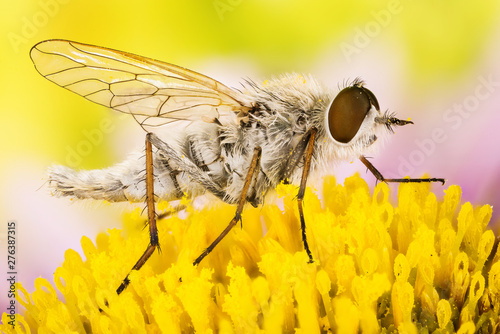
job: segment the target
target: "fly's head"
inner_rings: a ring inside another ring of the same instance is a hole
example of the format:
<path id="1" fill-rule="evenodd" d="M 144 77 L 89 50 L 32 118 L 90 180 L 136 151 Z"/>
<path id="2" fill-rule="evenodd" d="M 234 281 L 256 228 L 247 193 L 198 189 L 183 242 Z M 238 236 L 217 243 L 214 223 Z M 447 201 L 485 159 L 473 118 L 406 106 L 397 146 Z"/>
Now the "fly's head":
<path id="1" fill-rule="evenodd" d="M 364 87 L 362 81 L 356 80 L 353 84 L 341 90 L 333 100 L 326 111 L 326 131 L 329 137 L 340 146 L 365 148 L 371 146 L 378 138 L 378 136 L 384 128 L 393 133 L 393 126 L 402 126 L 408 124 L 413 124 L 413 122 L 396 118 L 394 115 L 387 112 L 383 113 L 380 110 L 379 104 L 375 96 L 371 91 Z"/>

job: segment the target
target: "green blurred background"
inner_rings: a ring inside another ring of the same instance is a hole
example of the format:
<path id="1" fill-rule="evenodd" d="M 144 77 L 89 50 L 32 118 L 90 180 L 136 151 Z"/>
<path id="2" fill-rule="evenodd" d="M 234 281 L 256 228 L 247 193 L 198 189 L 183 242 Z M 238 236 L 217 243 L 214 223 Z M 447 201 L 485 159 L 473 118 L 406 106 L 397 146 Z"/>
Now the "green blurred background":
<path id="1" fill-rule="evenodd" d="M 92 204 L 73 204 L 47 195 L 44 176 L 46 167 L 53 163 L 70 164 L 79 168 L 102 168 L 121 161 L 132 148 L 141 149 L 144 135 L 134 122 L 52 84 L 37 73 L 29 58 L 29 49 L 40 40 L 62 38 L 122 50 L 173 63 L 201 72 L 236 88 L 243 77 L 249 77 L 259 82 L 273 75 L 291 71 L 311 73 L 333 89 L 346 79 L 361 76 L 378 98 L 382 108 L 397 111 L 402 118 L 411 117 L 416 123 L 413 127 L 401 129 L 375 160 L 382 173 L 399 174 L 404 160 L 411 161 L 411 152 L 424 151 L 424 161 L 415 160 L 409 171 L 416 176 L 426 172 L 464 186 L 464 199 L 479 204 L 496 202 L 500 192 L 495 190 L 500 183 L 497 171 L 500 167 L 498 143 L 500 138 L 494 124 L 498 119 L 498 91 L 494 91 L 481 102 L 470 118 L 464 116 L 458 130 L 449 126 L 444 115 L 456 102 L 462 103 L 465 96 L 473 94 L 482 77 L 492 75 L 500 81 L 498 69 L 500 14 L 499 1 L 323 1 L 271 0 L 123 1 L 32 0 L 13 2 L 2 1 L 0 11 L 2 30 L 0 68 L 1 120 L 0 143 L 1 147 L 0 182 L 2 188 L 0 205 L 2 233 L 9 218 L 17 221 L 19 232 L 20 277 L 28 288 L 32 288 L 33 277 L 42 276 L 49 278 L 63 259 L 64 250 L 70 247 L 79 250 L 79 239 L 84 233 L 94 240 L 97 231 L 120 225 L 120 213 L 131 208 Z M 429 139 L 435 126 L 444 129 L 448 139 L 428 152 L 418 146 L 414 138 Z M 103 118 L 115 125 L 87 147 L 81 144 L 89 141 L 87 134 L 101 127 Z M 363 168 L 358 165 L 339 168 L 339 179 Z M 478 159 L 473 159 L 470 152 L 478 153 L 484 143 L 490 143 Z M 461 170 L 462 161 L 476 162 Z M 365 176 L 371 185 L 375 184 L 373 177 Z M 2 249 L 0 264 L 4 265 L 5 257 Z M 77 158 L 71 153 L 79 150 Z"/>

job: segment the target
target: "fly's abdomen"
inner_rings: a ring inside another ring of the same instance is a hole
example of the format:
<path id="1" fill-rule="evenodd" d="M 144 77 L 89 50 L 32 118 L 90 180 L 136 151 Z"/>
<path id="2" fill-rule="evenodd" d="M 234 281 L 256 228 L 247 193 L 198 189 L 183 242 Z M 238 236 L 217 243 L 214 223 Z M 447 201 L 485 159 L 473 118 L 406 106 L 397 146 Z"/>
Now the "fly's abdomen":
<path id="1" fill-rule="evenodd" d="M 58 197 L 68 197 L 80 199 L 90 199 L 107 200 L 112 202 L 128 200 L 125 192 L 127 188 L 119 174 L 119 168 L 114 167 L 102 170 L 82 170 L 78 171 L 69 167 L 58 165 L 48 168 L 49 187 L 52 194 Z"/>
<path id="2" fill-rule="evenodd" d="M 144 154 L 136 153 L 127 160 L 112 167 L 98 170 L 77 170 L 64 166 L 57 165 L 50 167 L 48 171 L 49 187 L 53 195 L 60 197 L 69 197 L 79 199 L 85 199 L 106 200 L 112 202 L 128 201 L 135 202 L 141 202 L 145 200 L 146 189 L 145 172 L 145 163 Z M 155 195 L 161 199 L 169 201 L 181 198 L 187 189 L 186 180 L 176 166 L 172 166 L 169 160 L 159 154 L 155 154 L 154 165 L 154 187 Z"/>

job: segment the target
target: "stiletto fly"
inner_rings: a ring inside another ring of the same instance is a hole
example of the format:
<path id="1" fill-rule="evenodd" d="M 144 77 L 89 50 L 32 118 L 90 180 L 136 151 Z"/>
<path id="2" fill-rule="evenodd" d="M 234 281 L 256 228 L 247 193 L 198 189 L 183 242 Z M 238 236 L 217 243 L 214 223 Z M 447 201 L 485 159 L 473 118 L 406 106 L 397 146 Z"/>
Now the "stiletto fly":
<path id="1" fill-rule="evenodd" d="M 156 222 L 155 197 L 168 201 L 179 200 L 184 194 L 193 197 L 209 193 L 225 202 L 237 205 L 235 215 L 226 228 L 192 264 L 198 265 L 241 219 L 241 214 L 246 201 L 256 207 L 262 202 L 267 192 L 273 189 L 282 181 L 300 185 L 297 198 L 303 244 L 311 263 L 314 258 L 307 241 L 303 202 L 307 179 L 310 173 L 331 173 L 331 162 L 359 158 L 380 182 L 445 182 L 440 178 L 414 178 L 386 179 L 366 158 L 383 136 L 392 132 L 393 128 L 413 123 L 382 111 L 375 96 L 358 78 L 337 91 L 330 90 L 324 87 L 312 77 L 295 74 L 286 74 L 259 85 L 247 79 L 240 89 L 232 89 L 202 74 L 171 64 L 125 52 L 64 40 L 49 40 L 38 43 L 31 50 L 31 58 L 38 72 L 47 79 L 94 102 L 120 112 L 130 114 L 147 133 L 145 152 L 138 152 L 125 161 L 109 168 L 99 170 L 79 171 L 63 166 L 54 166 L 49 169 L 49 183 L 54 195 L 85 199 L 140 202 L 146 199 L 150 240 L 149 246 L 131 270 L 139 270 L 159 246 Z M 128 274 L 116 291 L 120 294 L 129 283 Z M 161 134 L 168 130 L 168 139 Z"/>

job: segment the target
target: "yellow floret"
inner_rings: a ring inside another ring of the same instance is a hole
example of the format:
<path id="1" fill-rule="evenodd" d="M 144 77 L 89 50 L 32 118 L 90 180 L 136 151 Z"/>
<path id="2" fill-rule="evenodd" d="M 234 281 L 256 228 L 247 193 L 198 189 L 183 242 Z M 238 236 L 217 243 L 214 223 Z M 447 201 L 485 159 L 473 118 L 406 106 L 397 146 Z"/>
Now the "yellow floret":
<path id="1" fill-rule="evenodd" d="M 489 205 L 475 206 L 468 202 L 460 207 L 461 193 L 459 186 L 450 186 L 441 201 L 426 184 L 403 184 L 399 186 L 397 203 L 392 203 L 389 185 L 380 182 L 371 193 L 367 183 L 356 175 L 338 185 L 333 177 L 325 178 L 321 192 L 307 188 L 304 200 L 306 233 L 315 263 L 311 264 L 303 246 L 296 198 L 298 186 L 281 184 L 276 189 L 279 198 L 259 208 L 246 207 L 242 215 L 242 225 L 238 224 L 196 268 L 191 264 L 227 225 L 234 215 L 235 207 L 224 204 L 196 211 L 185 197 L 181 204 L 187 207 L 182 219 L 175 213 L 157 223 L 161 247 L 140 270 L 130 273 L 130 285 L 118 296 L 116 289 L 148 245 L 149 237 L 140 208 L 124 216 L 124 231 L 111 229 L 97 236 L 95 243 L 85 236 L 81 241 L 82 257 L 73 249 L 66 250 L 64 263 L 54 272 L 54 284 L 43 278 L 35 280 L 35 291 L 28 293 L 20 282 L 17 286 L 17 300 L 24 311 L 16 316 L 14 329 L 9 323 L 10 319 L 4 312 L 0 329 L 4 333 L 252 333 L 357 333 L 402 332 L 457 333 L 491 332 L 500 328 L 500 257 L 493 232 L 486 229 L 493 210 Z M 176 211 L 167 203 L 159 203 L 158 208 L 161 212 Z"/>

